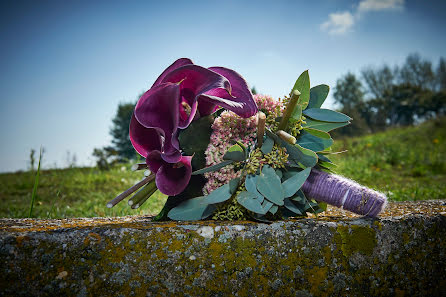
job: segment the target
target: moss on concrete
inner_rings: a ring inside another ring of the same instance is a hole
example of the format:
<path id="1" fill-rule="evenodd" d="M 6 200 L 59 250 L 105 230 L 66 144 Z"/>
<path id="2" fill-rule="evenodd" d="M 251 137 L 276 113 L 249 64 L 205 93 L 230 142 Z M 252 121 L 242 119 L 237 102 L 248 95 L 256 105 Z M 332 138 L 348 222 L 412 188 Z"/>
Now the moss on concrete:
<path id="1" fill-rule="evenodd" d="M 46 296 L 236 296 L 387 296 L 426 295 L 439 296 L 446 292 L 446 244 L 444 238 L 446 227 L 446 217 L 442 214 L 414 215 L 376 220 L 366 218 L 346 219 L 339 218 L 306 219 L 283 221 L 267 225 L 250 222 L 223 222 L 155 223 L 146 218 L 104 219 L 99 217 L 97 226 L 91 219 L 77 219 L 72 225 L 65 221 L 56 229 L 57 221 L 45 221 L 50 227 L 45 229 L 42 222 L 29 220 L 0 220 L 0 296 Z"/>

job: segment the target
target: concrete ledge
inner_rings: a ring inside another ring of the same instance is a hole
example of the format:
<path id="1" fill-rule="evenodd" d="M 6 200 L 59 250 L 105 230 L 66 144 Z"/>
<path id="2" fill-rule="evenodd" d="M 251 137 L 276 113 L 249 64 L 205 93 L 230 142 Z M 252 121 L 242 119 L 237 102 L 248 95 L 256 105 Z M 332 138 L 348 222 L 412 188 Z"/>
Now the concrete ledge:
<path id="1" fill-rule="evenodd" d="M 427 204 L 419 203 L 394 204 L 390 207 L 399 210 L 405 205 L 410 209 L 418 209 L 415 213 L 394 217 L 386 215 L 382 219 L 348 218 L 339 213 L 311 219 L 301 219 L 277 222 L 269 225 L 250 222 L 203 222 L 181 223 L 172 222 L 156 223 L 145 217 L 104 218 L 60 220 L 0 219 L 0 296 L 255 296 L 426 296 L 446 296 L 446 201 L 432 201 Z"/>

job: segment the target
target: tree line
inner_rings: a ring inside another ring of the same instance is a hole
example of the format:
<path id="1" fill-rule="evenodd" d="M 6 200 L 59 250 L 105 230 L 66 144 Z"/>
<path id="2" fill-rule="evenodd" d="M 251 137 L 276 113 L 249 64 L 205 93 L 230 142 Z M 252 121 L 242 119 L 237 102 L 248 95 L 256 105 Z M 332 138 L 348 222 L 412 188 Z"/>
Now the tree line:
<path id="1" fill-rule="evenodd" d="M 419 54 L 410 54 L 403 65 L 391 67 L 385 64 L 380 67 L 366 67 L 361 70 L 359 77 L 350 72 L 337 80 L 333 96 L 335 101 L 340 107 L 340 111 L 347 114 L 353 118 L 352 124 L 341 129 L 338 133 L 346 135 L 360 135 L 380 131 L 389 127 L 411 125 L 433 118 L 444 115 L 446 111 L 446 60 L 442 57 L 435 68 L 429 60 L 421 58 Z"/>

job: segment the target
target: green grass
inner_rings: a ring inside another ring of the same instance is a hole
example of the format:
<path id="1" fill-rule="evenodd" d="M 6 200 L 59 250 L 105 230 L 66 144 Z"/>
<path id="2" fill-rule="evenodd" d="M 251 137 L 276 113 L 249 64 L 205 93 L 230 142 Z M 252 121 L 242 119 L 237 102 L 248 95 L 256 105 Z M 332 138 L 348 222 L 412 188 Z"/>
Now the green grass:
<path id="1" fill-rule="evenodd" d="M 143 177 L 143 171 L 132 172 L 129 165 L 120 165 L 108 171 L 101 171 L 96 168 L 78 168 L 51 170 L 42 170 L 35 200 L 33 212 L 33 217 L 46 218 L 85 217 L 110 216 L 119 216 L 141 214 L 157 214 L 164 204 L 166 197 L 157 191 L 143 206 L 136 210 L 131 209 L 126 200 L 120 203 L 113 208 L 106 208 L 106 203 L 117 195 L 131 186 Z M 0 174 L 0 217 L 27 217 L 29 213 L 29 208 L 35 176 L 35 172 L 22 172 L 20 173 L 12 173 Z"/>
<path id="2" fill-rule="evenodd" d="M 337 165 L 336 172 L 357 181 L 362 184 L 386 193 L 391 200 L 396 201 L 437 199 L 446 199 L 446 118 L 436 119 L 414 127 L 395 128 L 381 133 L 355 138 L 347 138 L 335 141 L 334 151 L 348 150 L 348 152 L 336 155 L 332 155 L 331 159 Z"/>
<path id="3" fill-rule="evenodd" d="M 336 139 L 333 151 L 349 150 L 348 152 L 329 156 L 337 165 L 335 171 L 360 183 L 388 194 L 390 199 L 396 201 L 409 200 L 446 199 L 446 117 L 414 127 L 397 128 L 381 133 L 355 138 Z M 101 171 L 96 168 L 75 168 L 60 170 L 41 170 L 33 211 L 33 217 L 49 218 L 112 216 L 119 216 L 141 214 L 155 214 L 160 211 L 167 197 L 157 192 L 139 210 L 132 210 L 127 204 L 127 199 L 111 209 L 106 208 L 107 202 L 142 178 L 143 171 L 133 172 L 129 170 L 130 165 L 120 165 L 109 171 Z M 0 174 L 0 217 L 28 217 L 30 208 L 31 196 L 35 179 L 35 172 L 22 172 Z"/>

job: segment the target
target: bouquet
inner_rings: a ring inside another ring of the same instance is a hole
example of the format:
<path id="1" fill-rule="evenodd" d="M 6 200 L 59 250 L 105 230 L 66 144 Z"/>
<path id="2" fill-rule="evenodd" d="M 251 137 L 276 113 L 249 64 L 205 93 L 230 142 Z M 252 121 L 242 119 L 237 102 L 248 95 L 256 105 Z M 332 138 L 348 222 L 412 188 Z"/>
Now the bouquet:
<path id="1" fill-rule="evenodd" d="M 129 129 L 131 143 L 137 152 L 146 159 L 146 163 L 138 164 L 136 169 L 149 169 L 151 174 L 109 202 L 106 207 L 112 207 L 135 192 L 128 202 L 132 208 L 139 208 L 157 189 L 169 196 L 163 208 L 154 220 L 198 220 L 202 219 L 231 220 L 249 219 L 268 222 L 274 220 L 320 213 L 330 204 L 363 215 L 374 217 L 384 208 L 387 202 L 386 196 L 331 172 L 333 164 L 329 158 L 333 140 L 328 132 L 349 124 L 352 119 L 344 114 L 321 107 L 329 92 L 328 85 L 319 85 L 311 88 L 308 71 L 302 72 L 288 96 L 278 100 L 262 95 L 253 95 L 243 77 L 235 71 L 222 67 L 205 68 L 194 64 L 190 59 L 183 58 L 176 61 L 161 74 L 150 89 L 141 96 L 134 109 Z"/>

